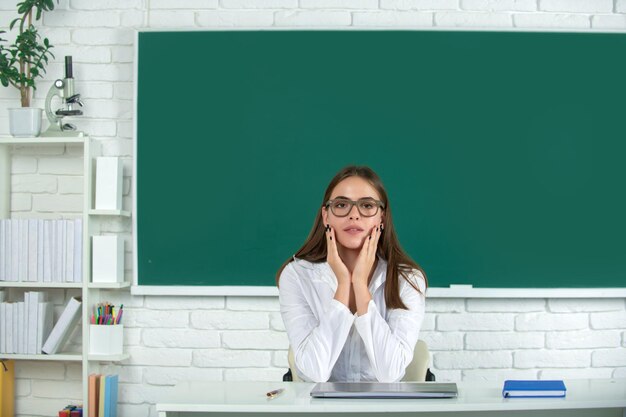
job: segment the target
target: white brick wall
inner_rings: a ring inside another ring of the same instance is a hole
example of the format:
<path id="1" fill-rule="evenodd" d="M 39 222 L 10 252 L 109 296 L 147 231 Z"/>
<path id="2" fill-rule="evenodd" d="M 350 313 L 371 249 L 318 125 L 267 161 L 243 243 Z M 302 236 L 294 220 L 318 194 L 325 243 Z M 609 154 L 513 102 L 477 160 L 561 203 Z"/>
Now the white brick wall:
<path id="1" fill-rule="evenodd" d="M 56 62 L 50 65 L 46 79 L 41 81 L 35 99 L 40 105 L 51 82 L 62 74 L 62 55 L 73 54 L 78 90 L 86 102 L 85 115 L 75 123 L 101 142 L 104 155 L 125 157 L 124 204 L 130 208 L 130 162 L 133 146 L 132 138 L 134 30 L 140 28 L 346 28 L 428 28 L 589 30 L 593 29 L 626 30 L 626 0 L 158 0 L 62 0 L 56 11 L 45 15 L 41 32 L 55 45 Z M 501 380 L 507 378 L 591 378 L 626 377 L 626 304 L 624 299 L 561 300 L 557 299 L 490 300 L 486 299 L 429 299 L 421 337 L 429 344 L 433 361 L 432 368 L 439 380 Z M 110 292 L 109 300 L 126 306 L 125 348 L 132 356 L 122 364 L 103 365 L 103 372 L 120 374 L 120 416 L 155 417 L 154 405 L 174 383 L 184 380 L 279 380 L 285 371 L 287 340 L 275 297 L 133 297 L 125 293 Z M 52 216 L 51 208 L 63 215 L 75 215 L 82 207 L 81 159 L 72 147 L 50 146 L 39 149 L 18 148 L 12 162 L 12 216 Z M 19 361 L 17 367 L 17 416 L 49 416 L 80 395 L 80 364 Z M 123 234 L 127 240 L 127 278 L 131 276 L 130 224 L 129 220 L 104 222 L 102 231 Z M 8 134 L 6 108 L 16 105 L 18 92 L 0 87 L 0 134 Z M 0 23 L 6 25 L 13 15 L 13 7 L 1 2 Z M 52 291 L 57 316 L 69 292 Z"/>

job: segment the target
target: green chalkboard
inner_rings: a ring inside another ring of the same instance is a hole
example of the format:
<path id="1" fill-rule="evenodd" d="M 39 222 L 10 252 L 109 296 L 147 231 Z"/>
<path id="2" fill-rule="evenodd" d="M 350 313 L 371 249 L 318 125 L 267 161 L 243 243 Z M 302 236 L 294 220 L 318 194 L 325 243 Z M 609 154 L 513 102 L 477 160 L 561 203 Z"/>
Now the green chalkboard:
<path id="1" fill-rule="evenodd" d="M 464 283 L 487 288 L 626 287 L 626 34 L 409 31 L 212 31 L 208 32 L 144 32 L 138 33 L 136 193 L 136 265 L 139 285 L 223 286 L 232 285 L 273 286 L 275 270 L 298 249 L 308 234 L 328 180 L 346 164 L 368 164 L 378 172 L 387 187 L 402 245 L 426 271 L 432 288 Z"/>

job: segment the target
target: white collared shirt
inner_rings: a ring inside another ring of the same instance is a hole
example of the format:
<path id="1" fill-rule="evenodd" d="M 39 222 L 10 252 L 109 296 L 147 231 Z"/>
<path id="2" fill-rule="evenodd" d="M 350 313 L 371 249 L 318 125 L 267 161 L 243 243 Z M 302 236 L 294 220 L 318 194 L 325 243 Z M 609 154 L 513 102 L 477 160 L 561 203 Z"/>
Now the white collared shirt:
<path id="1" fill-rule="evenodd" d="M 337 381 L 369 381 L 392 382 L 399 381 L 404 375 L 407 366 L 411 361 L 425 312 L 425 279 L 416 269 L 410 277 L 422 293 L 417 291 L 403 278 L 399 277 L 400 297 L 409 310 L 387 309 L 384 297 L 387 263 L 380 258 L 369 285 L 371 297 L 366 314 L 359 316 L 351 313 L 348 307 L 334 298 L 338 283 L 328 262 L 314 263 L 297 259 L 287 265 L 281 274 L 279 282 L 279 296 L 281 313 L 295 358 L 296 372 L 301 379 L 314 382 Z"/>

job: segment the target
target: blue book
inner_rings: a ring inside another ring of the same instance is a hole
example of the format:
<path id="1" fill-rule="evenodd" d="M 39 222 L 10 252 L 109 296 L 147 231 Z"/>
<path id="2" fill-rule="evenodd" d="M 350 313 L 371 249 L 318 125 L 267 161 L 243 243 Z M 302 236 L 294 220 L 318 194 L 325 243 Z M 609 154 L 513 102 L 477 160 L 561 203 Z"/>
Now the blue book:
<path id="1" fill-rule="evenodd" d="M 566 393 L 566 388 L 564 382 L 561 380 L 505 380 L 502 394 L 504 398 L 521 397 L 565 397 Z"/>
<path id="2" fill-rule="evenodd" d="M 105 394 L 104 405 L 104 417 L 117 417 L 117 409 L 118 387 L 118 375 L 107 375 L 106 380 Z"/>

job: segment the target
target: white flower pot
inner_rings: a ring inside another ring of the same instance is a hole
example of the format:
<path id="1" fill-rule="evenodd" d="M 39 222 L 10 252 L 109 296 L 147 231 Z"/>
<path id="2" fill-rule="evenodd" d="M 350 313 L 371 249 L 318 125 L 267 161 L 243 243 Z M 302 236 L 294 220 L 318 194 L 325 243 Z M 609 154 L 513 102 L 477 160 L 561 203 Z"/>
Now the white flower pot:
<path id="1" fill-rule="evenodd" d="M 15 137 L 32 137 L 39 136 L 41 130 L 42 118 L 42 108 L 22 107 L 24 108 L 14 108 L 8 109 L 9 113 L 9 122 L 10 134 Z"/>

